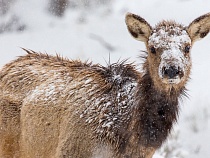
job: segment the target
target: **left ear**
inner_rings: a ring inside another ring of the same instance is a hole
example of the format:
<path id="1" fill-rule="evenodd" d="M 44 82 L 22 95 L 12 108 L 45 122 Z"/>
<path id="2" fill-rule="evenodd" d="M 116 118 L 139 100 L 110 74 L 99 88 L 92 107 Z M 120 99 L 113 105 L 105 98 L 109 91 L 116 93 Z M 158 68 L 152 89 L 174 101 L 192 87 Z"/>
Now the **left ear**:
<path id="1" fill-rule="evenodd" d="M 210 29 L 210 13 L 208 13 L 206 14 L 201 16 L 197 18 L 193 21 L 190 24 L 187 28 L 187 31 L 189 35 L 191 38 L 192 42 L 194 42 L 203 38 L 209 33 Z"/>
<path id="2" fill-rule="evenodd" d="M 146 20 L 139 16 L 131 13 L 127 13 L 126 15 L 126 19 L 125 20 L 128 30 L 133 37 L 138 40 L 143 42 L 147 43 L 148 40 L 150 35 L 151 35 L 152 29 L 152 28 Z"/>

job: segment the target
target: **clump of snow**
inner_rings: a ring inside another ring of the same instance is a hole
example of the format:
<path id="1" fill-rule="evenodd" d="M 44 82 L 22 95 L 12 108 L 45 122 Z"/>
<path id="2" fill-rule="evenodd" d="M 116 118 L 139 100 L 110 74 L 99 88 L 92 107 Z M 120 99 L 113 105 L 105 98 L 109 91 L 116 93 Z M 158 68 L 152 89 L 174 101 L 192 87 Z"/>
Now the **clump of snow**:
<path id="1" fill-rule="evenodd" d="M 100 94 L 100 85 L 92 86 L 94 81 L 94 80 L 90 78 L 83 82 L 85 83 L 84 87 L 85 87 L 84 91 L 86 92 L 84 97 L 80 99 L 85 101 L 85 109 L 80 114 L 80 118 L 85 120 L 86 124 L 97 124 L 95 132 L 99 134 L 98 136 L 108 135 L 110 136 L 114 134 L 114 131 L 118 129 L 124 125 L 131 116 L 130 112 L 133 107 L 134 102 L 134 98 L 135 88 L 137 85 L 136 80 L 130 77 L 126 78 L 126 82 L 122 72 L 118 71 L 119 67 L 115 65 L 111 70 L 109 78 L 107 78 L 107 82 L 112 82 L 109 84 L 113 84 L 113 88 L 108 93 L 104 93 Z M 117 82 L 117 85 L 114 84 Z M 78 91 L 82 91 L 81 89 Z M 88 82 L 91 81 L 92 83 Z"/>
<path id="2" fill-rule="evenodd" d="M 64 76 L 64 80 L 62 75 L 55 71 L 50 70 L 52 71 L 45 72 L 45 70 L 43 74 L 43 70 L 40 71 L 35 68 L 36 67 L 32 68 L 30 65 L 31 72 L 35 73 L 36 74 L 42 75 L 44 79 L 47 75 L 55 74 L 41 84 L 37 86 L 36 86 L 34 90 L 28 92 L 28 96 L 25 99 L 25 101 L 29 102 L 36 105 L 37 103 L 42 102 L 52 102 L 52 104 L 56 105 L 58 97 L 59 95 L 59 97 L 63 95 L 64 95 L 63 92 L 66 88 L 66 84 L 68 81 L 70 77 L 68 73 Z"/>
<path id="3" fill-rule="evenodd" d="M 184 44 L 191 44 L 191 40 L 187 32 L 182 28 L 175 26 L 177 27 L 172 27 L 169 29 L 166 27 L 162 26 L 161 28 L 154 29 L 154 32 L 149 38 L 148 44 L 151 45 L 152 45 L 156 48 L 173 49 L 179 49 L 183 48 Z M 172 32 L 174 33 L 171 33 Z"/>
<path id="4" fill-rule="evenodd" d="M 171 26 L 170 25 L 170 29 L 164 26 L 160 27 L 162 28 L 157 27 L 159 28 L 154 29 L 154 33 L 149 37 L 148 45 L 153 46 L 158 50 L 160 50 L 163 52 L 157 52 L 161 54 L 160 61 L 159 70 L 159 74 L 160 78 L 163 78 L 163 73 L 162 71 L 165 66 L 166 69 L 171 66 L 175 67 L 179 70 L 183 71 L 184 74 L 189 65 L 190 66 L 191 61 L 189 57 L 185 55 L 184 49 L 186 45 L 191 45 L 191 40 L 188 34 L 183 28 L 176 26 L 175 27 Z M 179 78 L 175 81 L 180 82 Z"/>
<path id="5" fill-rule="evenodd" d="M 184 51 L 183 53 L 180 49 L 173 48 L 173 47 L 170 49 L 168 49 L 164 51 L 163 52 L 161 55 L 161 61 L 159 67 L 159 72 L 158 70 L 160 78 L 163 78 L 163 71 L 162 73 L 163 68 L 169 69 L 168 68 L 171 66 L 175 67 L 176 69 L 182 71 L 185 75 L 186 69 L 188 69 L 191 63 L 191 61 L 189 57 L 184 55 Z"/>

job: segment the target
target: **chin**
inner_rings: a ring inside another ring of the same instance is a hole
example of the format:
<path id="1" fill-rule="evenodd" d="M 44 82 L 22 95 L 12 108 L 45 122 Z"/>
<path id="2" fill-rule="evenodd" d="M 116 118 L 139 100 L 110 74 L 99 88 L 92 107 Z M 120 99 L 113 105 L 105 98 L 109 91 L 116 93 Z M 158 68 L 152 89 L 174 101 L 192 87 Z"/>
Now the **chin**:
<path id="1" fill-rule="evenodd" d="M 163 91 L 165 91 L 165 92 L 170 94 L 172 91 L 172 90 L 175 91 L 173 90 L 177 91 L 182 83 L 182 81 L 178 76 L 177 78 L 171 79 L 165 78 L 161 79 L 163 84 L 162 85 Z"/>
<path id="2" fill-rule="evenodd" d="M 181 79 L 177 77 L 178 78 L 171 79 L 167 79 L 169 78 L 162 79 L 162 82 L 165 84 L 173 86 L 174 85 L 178 85 L 181 81 Z"/>

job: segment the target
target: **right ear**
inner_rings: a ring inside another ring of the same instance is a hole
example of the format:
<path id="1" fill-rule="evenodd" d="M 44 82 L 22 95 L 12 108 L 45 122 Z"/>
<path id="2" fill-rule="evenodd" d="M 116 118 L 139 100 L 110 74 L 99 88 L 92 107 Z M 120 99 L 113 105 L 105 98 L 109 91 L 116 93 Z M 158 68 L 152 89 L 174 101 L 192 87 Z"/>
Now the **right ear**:
<path id="1" fill-rule="evenodd" d="M 131 13 L 127 13 L 126 15 L 126 19 L 125 20 L 128 30 L 132 36 L 136 39 L 140 41 L 142 41 L 146 43 L 148 40 L 152 32 L 152 28 L 145 19 L 144 19 L 137 15 Z"/>
<path id="2" fill-rule="evenodd" d="M 203 38 L 209 33 L 210 29 L 210 13 L 208 13 L 206 14 L 201 16 L 197 18 L 192 22 L 191 23 L 187 28 L 187 30 L 193 42 L 194 42 Z"/>

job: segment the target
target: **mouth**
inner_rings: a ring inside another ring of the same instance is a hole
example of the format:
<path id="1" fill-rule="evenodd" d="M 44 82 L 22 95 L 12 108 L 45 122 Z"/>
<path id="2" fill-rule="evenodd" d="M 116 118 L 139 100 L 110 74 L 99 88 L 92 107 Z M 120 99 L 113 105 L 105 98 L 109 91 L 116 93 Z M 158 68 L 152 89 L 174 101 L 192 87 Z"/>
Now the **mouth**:
<path id="1" fill-rule="evenodd" d="M 180 79 L 168 79 L 169 84 L 178 84 L 180 81 Z"/>
<path id="2" fill-rule="evenodd" d="M 162 79 L 163 83 L 171 85 L 175 85 L 180 83 L 181 80 L 180 77 L 176 76 L 176 77 L 172 79 L 170 78 L 164 78 Z"/>

